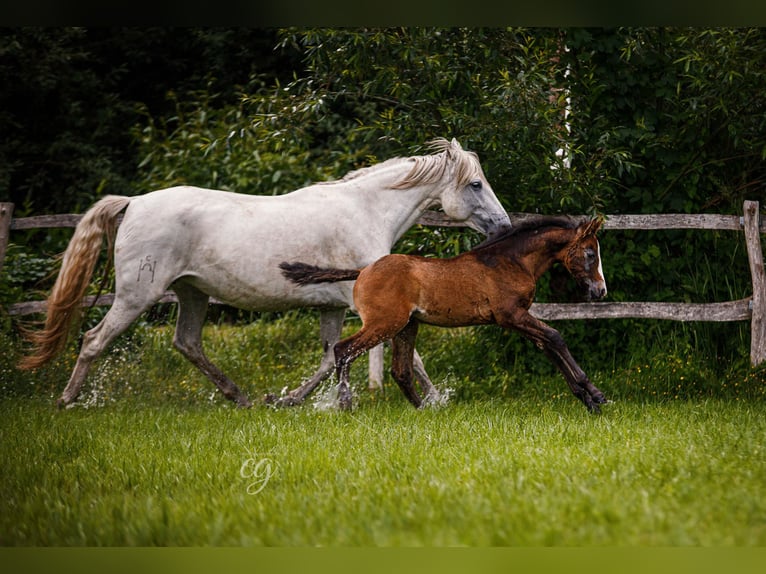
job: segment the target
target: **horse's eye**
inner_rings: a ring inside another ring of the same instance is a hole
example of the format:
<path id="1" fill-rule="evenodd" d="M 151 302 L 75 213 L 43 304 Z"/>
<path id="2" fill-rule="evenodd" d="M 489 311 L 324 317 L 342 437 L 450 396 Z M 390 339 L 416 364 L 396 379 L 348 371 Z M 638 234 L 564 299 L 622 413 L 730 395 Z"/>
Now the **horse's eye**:
<path id="1" fill-rule="evenodd" d="M 480 180 L 474 180 L 469 184 L 471 189 L 474 191 L 479 191 L 483 188 L 482 183 Z"/>

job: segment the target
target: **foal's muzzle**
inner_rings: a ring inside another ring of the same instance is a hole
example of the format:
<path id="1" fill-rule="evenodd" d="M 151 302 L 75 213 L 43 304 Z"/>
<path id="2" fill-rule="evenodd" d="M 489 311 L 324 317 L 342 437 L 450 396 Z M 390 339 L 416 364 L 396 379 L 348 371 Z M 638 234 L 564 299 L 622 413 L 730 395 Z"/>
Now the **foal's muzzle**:
<path id="1" fill-rule="evenodd" d="M 587 298 L 589 301 L 602 299 L 606 295 L 607 291 L 606 285 L 600 282 L 595 284 L 589 284 L 587 291 Z"/>

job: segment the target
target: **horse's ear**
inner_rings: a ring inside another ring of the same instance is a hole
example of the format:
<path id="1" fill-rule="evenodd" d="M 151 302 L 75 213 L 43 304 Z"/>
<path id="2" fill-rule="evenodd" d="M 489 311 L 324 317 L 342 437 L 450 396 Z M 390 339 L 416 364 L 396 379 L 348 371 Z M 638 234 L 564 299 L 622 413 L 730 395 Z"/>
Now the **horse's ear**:
<path id="1" fill-rule="evenodd" d="M 450 151 L 456 151 L 454 152 L 461 151 L 463 149 L 461 145 L 456 138 L 453 137 L 450 143 Z"/>

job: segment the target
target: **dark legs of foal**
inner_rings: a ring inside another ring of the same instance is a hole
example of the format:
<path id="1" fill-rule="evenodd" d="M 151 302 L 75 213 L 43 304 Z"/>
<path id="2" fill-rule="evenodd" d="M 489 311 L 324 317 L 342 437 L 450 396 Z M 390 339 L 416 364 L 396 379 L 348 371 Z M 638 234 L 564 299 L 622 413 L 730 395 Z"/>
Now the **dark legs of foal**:
<path id="1" fill-rule="evenodd" d="M 384 340 L 392 339 L 392 376 L 410 402 L 418 409 L 423 405 L 423 401 L 416 390 L 413 381 L 413 361 L 415 353 L 414 345 L 419 323 L 415 320 L 411 320 L 402 328 L 398 325 L 390 325 L 385 328 L 367 329 L 363 326 L 360 331 L 335 345 L 336 369 L 338 381 L 338 398 L 340 408 L 346 410 L 351 408 L 352 399 L 349 384 L 349 373 L 351 365 L 357 358 Z"/>
<path id="2" fill-rule="evenodd" d="M 516 317 L 514 321 L 503 326 L 517 330 L 523 335 L 535 343 L 557 367 L 564 377 L 574 395 L 583 402 L 590 412 L 600 413 L 599 404 L 605 404 L 607 400 L 602 392 L 590 382 L 589 378 L 574 360 L 559 332 L 526 312 L 520 317 Z"/>
<path id="3" fill-rule="evenodd" d="M 420 408 L 424 404 L 422 400 L 415 389 L 413 382 L 413 372 L 414 346 L 419 324 L 417 320 L 411 319 L 407 326 L 394 337 L 392 341 L 392 376 L 406 397 L 416 408 Z M 426 401 L 428 396 L 426 393 Z"/>

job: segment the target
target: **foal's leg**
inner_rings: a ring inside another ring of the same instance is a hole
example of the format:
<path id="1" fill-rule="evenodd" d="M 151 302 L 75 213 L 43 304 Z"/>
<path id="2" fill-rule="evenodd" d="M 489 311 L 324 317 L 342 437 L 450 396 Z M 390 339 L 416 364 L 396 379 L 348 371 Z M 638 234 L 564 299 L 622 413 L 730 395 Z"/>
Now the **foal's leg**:
<path id="1" fill-rule="evenodd" d="M 335 308 L 320 310 L 320 336 L 324 353 L 320 366 L 312 376 L 298 387 L 289 392 L 284 397 L 277 397 L 273 394 L 267 394 L 265 398 L 266 403 L 278 406 L 293 406 L 299 404 L 324 380 L 331 374 L 335 364 L 334 346 L 339 341 L 346 310 L 345 308 Z"/>
<path id="2" fill-rule="evenodd" d="M 69 381 L 57 403 L 59 409 L 68 406 L 77 398 L 92 363 L 119 335 L 123 333 L 138 316 L 151 306 L 155 299 L 144 299 L 140 301 L 128 301 L 118 294 L 112 306 L 101 321 L 93 328 L 84 334 L 81 349 L 76 364 L 70 377 Z"/>
<path id="3" fill-rule="evenodd" d="M 214 383 L 227 399 L 234 401 L 239 407 L 250 407 L 251 403 L 246 396 L 221 370 L 208 359 L 203 350 L 201 341 L 202 329 L 206 316 L 209 296 L 192 286 L 184 283 L 180 283 L 172 286 L 178 297 L 179 303 L 178 316 L 173 344 L 183 355 Z"/>
<path id="4" fill-rule="evenodd" d="M 413 380 L 413 359 L 415 351 L 414 345 L 419 325 L 419 322 L 415 319 L 411 319 L 409 323 L 392 339 L 392 376 L 408 400 L 417 408 L 423 407 L 423 401 L 416 391 Z"/>
<path id="5" fill-rule="evenodd" d="M 387 322 L 382 324 L 369 323 L 375 327 L 369 328 L 363 324 L 362 328 L 355 334 L 340 341 L 334 347 L 336 370 L 338 381 L 338 405 L 343 410 L 350 410 L 352 405 L 352 398 L 349 383 L 349 373 L 351 364 L 360 356 L 382 342 L 391 338 L 393 334 L 399 330 L 403 322 L 401 321 L 396 324 L 392 325 Z"/>
<path id="6" fill-rule="evenodd" d="M 439 392 L 433 384 L 425 369 L 422 359 L 416 349 L 414 351 L 413 364 L 415 375 L 419 382 L 424 396 L 423 400 L 425 404 L 435 404 L 439 402 L 441 397 Z M 371 389 L 382 389 L 383 357 L 383 345 L 379 345 L 368 351 L 369 361 L 369 383 L 368 387 Z"/>
<path id="7" fill-rule="evenodd" d="M 599 404 L 605 404 L 607 400 L 601 391 L 591 383 L 589 379 L 573 358 L 559 332 L 526 312 L 524 312 L 511 323 L 504 326 L 516 329 L 526 337 L 533 341 L 560 370 L 574 395 L 583 402 L 589 411 L 596 413 L 600 412 Z"/>

